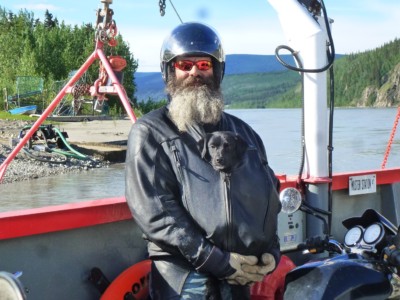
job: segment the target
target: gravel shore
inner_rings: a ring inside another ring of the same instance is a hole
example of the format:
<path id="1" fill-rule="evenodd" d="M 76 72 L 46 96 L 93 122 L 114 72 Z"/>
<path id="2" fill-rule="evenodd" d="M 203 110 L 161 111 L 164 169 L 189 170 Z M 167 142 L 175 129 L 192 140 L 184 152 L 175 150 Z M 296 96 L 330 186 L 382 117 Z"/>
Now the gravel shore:
<path id="1" fill-rule="evenodd" d="M 31 180 L 37 178 L 56 175 L 64 173 L 88 171 L 95 168 L 108 167 L 110 163 L 107 161 L 103 161 L 91 156 L 84 160 L 70 157 L 66 161 L 55 163 L 44 162 L 33 159 L 24 154 L 24 151 L 20 151 L 17 156 L 11 162 L 8 166 L 2 180 L 1 184 L 16 182 L 16 181 Z M 4 161 L 13 150 L 11 140 L 18 137 L 19 133 L 24 126 L 33 124 L 33 122 L 26 121 L 4 120 L 0 120 L 0 163 L 1 165 Z"/>

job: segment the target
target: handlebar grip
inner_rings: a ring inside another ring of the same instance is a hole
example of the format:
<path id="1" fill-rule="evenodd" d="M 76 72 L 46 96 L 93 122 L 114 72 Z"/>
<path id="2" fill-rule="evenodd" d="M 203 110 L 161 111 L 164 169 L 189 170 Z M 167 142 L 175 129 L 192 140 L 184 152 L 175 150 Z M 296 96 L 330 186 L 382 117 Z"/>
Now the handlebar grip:
<path id="1" fill-rule="evenodd" d="M 307 238 L 305 242 L 303 243 L 298 244 L 297 249 L 300 250 L 307 250 L 311 253 L 320 253 L 328 249 L 329 244 L 329 240 L 328 236 L 322 237 L 318 236 L 314 236 L 314 237 Z"/>
<path id="2" fill-rule="evenodd" d="M 308 249 L 306 243 L 299 243 L 297 246 L 297 250 L 304 250 Z"/>
<path id="3" fill-rule="evenodd" d="M 385 248 L 384 252 L 388 263 L 393 266 L 398 267 L 400 266 L 400 251 L 395 248 L 391 249 L 392 248 Z"/>

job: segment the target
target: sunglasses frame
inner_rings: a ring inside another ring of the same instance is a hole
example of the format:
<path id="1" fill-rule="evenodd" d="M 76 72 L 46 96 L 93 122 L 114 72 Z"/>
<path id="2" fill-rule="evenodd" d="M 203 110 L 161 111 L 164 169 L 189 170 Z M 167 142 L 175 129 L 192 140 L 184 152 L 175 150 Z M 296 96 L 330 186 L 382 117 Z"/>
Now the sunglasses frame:
<path id="1" fill-rule="evenodd" d="M 207 71 L 213 67 L 213 65 L 211 61 L 205 60 L 194 61 L 188 60 L 179 60 L 174 63 L 175 68 L 176 68 L 182 71 L 189 72 L 190 72 L 195 65 L 196 65 L 197 69 L 201 71 Z M 186 65 L 191 67 L 189 69 L 185 69 L 184 67 L 180 65 L 180 63 L 185 63 Z M 204 67 L 199 64 L 204 64 L 207 66 L 204 70 Z"/>

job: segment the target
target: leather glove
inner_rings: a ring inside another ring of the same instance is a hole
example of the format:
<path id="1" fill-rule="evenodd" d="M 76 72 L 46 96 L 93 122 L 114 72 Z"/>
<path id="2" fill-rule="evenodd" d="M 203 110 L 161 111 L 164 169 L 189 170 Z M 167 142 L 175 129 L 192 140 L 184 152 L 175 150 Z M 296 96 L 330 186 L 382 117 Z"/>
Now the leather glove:
<path id="1" fill-rule="evenodd" d="M 236 284 L 245 285 L 257 281 L 261 281 L 263 277 L 256 273 L 250 273 L 243 271 L 242 267 L 245 265 L 250 267 L 251 266 L 256 266 L 258 261 L 257 257 L 253 256 L 246 256 L 235 253 L 230 253 L 229 265 L 237 271 L 226 278 L 227 282 L 230 284 Z"/>
<path id="2" fill-rule="evenodd" d="M 262 277 L 269 273 L 275 269 L 276 265 L 275 259 L 273 255 L 269 253 L 264 253 L 261 258 L 260 263 L 261 264 L 255 265 L 246 264 L 242 265 L 242 270 L 247 273 L 254 274 L 262 275 Z M 262 279 L 258 281 L 262 281 Z"/>

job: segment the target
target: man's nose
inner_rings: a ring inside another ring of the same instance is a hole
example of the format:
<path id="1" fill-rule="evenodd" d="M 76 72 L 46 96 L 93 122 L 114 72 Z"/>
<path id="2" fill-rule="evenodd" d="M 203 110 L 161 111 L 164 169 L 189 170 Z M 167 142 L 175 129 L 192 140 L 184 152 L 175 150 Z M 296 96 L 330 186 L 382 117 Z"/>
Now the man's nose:
<path id="1" fill-rule="evenodd" d="M 200 72 L 196 65 L 195 64 L 189 72 L 189 75 L 193 76 L 197 76 L 201 73 Z"/>

